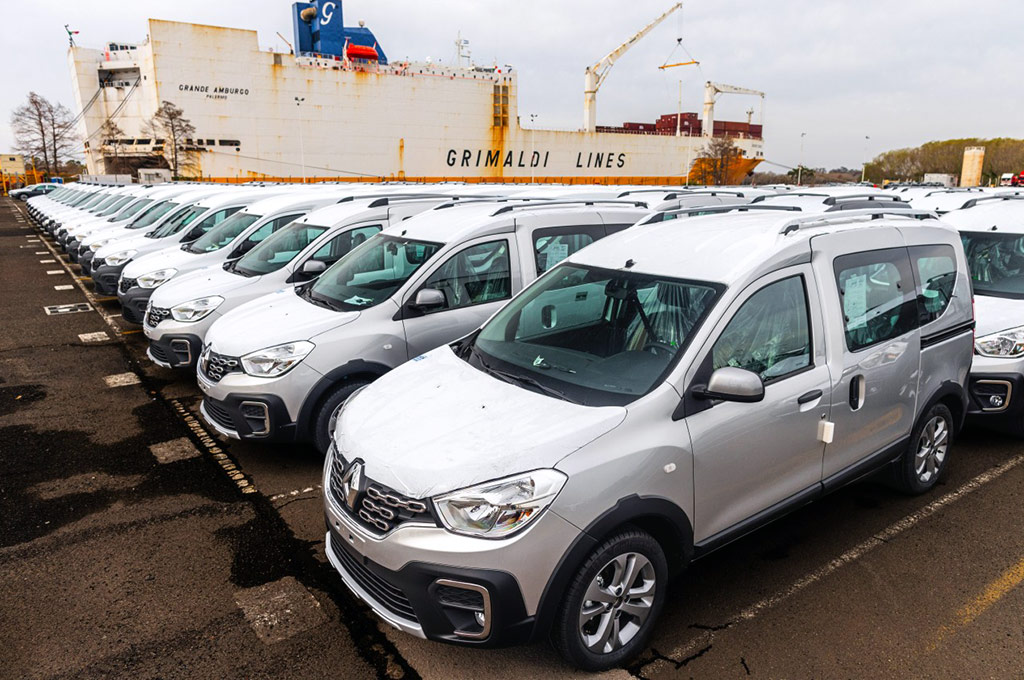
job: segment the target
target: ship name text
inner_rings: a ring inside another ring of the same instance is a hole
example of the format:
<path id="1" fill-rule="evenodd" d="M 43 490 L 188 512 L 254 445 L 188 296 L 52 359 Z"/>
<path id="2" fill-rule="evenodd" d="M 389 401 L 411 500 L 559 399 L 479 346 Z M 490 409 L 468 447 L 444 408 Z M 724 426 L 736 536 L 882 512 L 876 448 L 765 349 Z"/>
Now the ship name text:
<path id="1" fill-rule="evenodd" d="M 499 149 L 449 149 L 447 153 L 447 163 L 449 167 L 540 168 L 548 167 L 550 151 L 517 151 L 510 150 L 503 152 Z M 575 161 L 575 168 L 623 168 L 626 162 L 626 153 L 606 152 L 578 152 Z"/>

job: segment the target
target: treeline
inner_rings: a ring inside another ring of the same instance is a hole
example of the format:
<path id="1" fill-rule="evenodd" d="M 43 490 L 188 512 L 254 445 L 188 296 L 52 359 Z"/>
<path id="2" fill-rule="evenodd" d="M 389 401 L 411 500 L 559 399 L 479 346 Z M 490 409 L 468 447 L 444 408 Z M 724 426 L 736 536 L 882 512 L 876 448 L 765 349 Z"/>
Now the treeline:
<path id="1" fill-rule="evenodd" d="M 1004 173 L 1024 173 L 1024 140 L 1008 138 L 982 139 L 976 138 L 965 138 L 928 142 L 918 147 L 893 150 L 882 153 L 866 165 L 866 178 L 878 184 L 884 180 L 921 181 L 925 173 L 941 173 L 959 175 L 962 168 L 964 147 L 975 146 L 986 147 L 982 173 L 982 184 L 998 184 L 999 176 Z"/>

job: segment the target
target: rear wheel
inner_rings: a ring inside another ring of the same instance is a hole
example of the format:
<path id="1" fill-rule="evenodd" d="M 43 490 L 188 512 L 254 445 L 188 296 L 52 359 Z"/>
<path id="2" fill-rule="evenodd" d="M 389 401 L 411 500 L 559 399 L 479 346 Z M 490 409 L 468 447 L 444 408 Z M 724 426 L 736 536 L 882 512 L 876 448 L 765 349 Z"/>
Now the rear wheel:
<path id="1" fill-rule="evenodd" d="M 316 412 L 313 423 L 313 443 L 321 453 L 326 454 L 330 446 L 333 422 L 344 403 L 355 391 L 368 384 L 368 381 L 358 380 L 352 380 L 337 386 L 323 399 Z"/>
<path id="2" fill-rule="evenodd" d="M 647 533 L 631 527 L 611 537 L 593 551 L 577 572 L 567 591 L 552 632 L 554 645 L 565 659 L 576 667 L 589 671 L 598 671 L 620 666 L 638 654 L 645 648 L 664 602 L 668 576 L 667 561 L 663 550 L 656 540 Z"/>
<path id="3" fill-rule="evenodd" d="M 945 468 L 949 451 L 953 441 L 953 419 L 950 411 L 944 404 L 936 404 L 921 417 L 913 433 L 907 450 L 899 461 L 896 472 L 896 481 L 902 491 L 912 494 L 921 494 L 934 487 Z"/>

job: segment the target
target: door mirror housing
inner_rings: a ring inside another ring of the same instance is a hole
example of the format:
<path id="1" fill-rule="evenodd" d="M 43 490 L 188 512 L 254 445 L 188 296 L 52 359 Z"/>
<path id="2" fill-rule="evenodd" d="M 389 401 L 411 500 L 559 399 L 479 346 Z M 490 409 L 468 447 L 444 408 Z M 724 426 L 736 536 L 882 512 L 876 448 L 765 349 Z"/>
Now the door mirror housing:
<path id="1" fill-rule="evenodd" d="M 327 264 L 319 260 L 309 259 L 303 263 L 299 270 L 299 274 L 305 277 L 313 278 L 327 270 Z"/>
<path id="2" fill-rule="evenodd" d="M 694 396 L 699 398 L 748 403 L 760 402 L 764 399 L 764 384 L 760 376 L 751 371 L 735 367 L 722 367 L 713 372 L 706 387 L 693 389 Z"/>
<path id="3" fill-rule="evenodd" d="M 443 308 L 446 302 L 444 294 L 442 291 L 432 288 L 423 288 L 418 291 L 413 301 L 412 306 L 419 311 L 429 311 Z"/>

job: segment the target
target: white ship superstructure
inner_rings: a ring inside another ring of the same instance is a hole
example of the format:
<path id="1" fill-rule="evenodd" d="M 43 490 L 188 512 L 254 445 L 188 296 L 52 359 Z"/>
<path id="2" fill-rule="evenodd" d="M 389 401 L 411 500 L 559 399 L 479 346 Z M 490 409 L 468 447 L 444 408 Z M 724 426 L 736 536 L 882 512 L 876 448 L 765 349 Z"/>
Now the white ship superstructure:
<path id="1" fill-rule="evenodd" d="M 388 61 L 376 44 L 359 46 L 347 36 L 340 55 L 298 49 L 297 55 L 259 49 L 256 31 L 150 19 L 145 43 L 111 43 L 101 50 L 75 46 L 68 51 L 76 99 L 83 113 L 79 125 L 90 174 L 111 173 L 113 164 L 147 167 L 159 165 L 166 142 L 152 135 L 147 123 L 164 100 L 181 108 L 196 130 L 183 149 L 191 160 L 188 175 L 213 179 L 292 178 L 541 181 L 570 181 L 581 178 L 618 183 L 681 181 L 696 164 L 709 138 L 695 134 L 674 134 L 665 125 L 566 131 L 522 128 L 518 114 L 518 79 L 515 69 Z M 738 181 L 764 157 L 760 126 L 721 131 L 715 122 L 715 133 L 729 134 L 743 155 L 730 166 L 730 179 Z M 295 13 L 322 23 L 328 1 L 298 6 Z M 125 132 L 119 139 L 106 138 L 101 129 L 110 119 Z M 366 29 L 350 29 L 365 42 L 374 38 Z"/>

